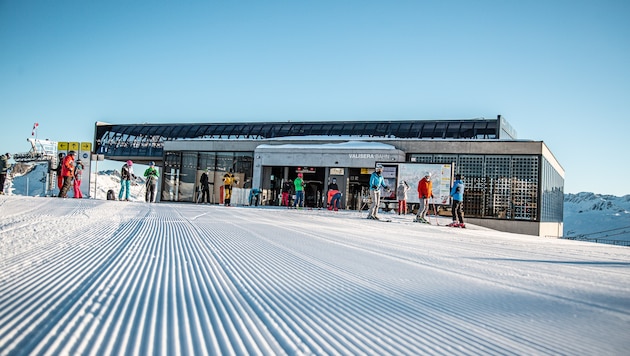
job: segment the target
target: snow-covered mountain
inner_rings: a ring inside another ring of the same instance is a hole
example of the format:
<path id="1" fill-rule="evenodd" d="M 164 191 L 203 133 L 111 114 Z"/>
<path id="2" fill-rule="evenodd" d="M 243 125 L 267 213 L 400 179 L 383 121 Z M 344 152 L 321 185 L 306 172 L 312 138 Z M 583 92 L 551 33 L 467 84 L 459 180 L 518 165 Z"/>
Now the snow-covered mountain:
<path id="1" fill-rule="evenodd" d="M 576 194 L 565 194 L 564 207 L 564 238 L 586 240 L 605 243 L 630 244 L 630 194 L 621 197 L 584 192 Z M 48 167 L 44 164 L 37 165 L 16 165 L 14 169 L 15 175 L 8 190 L 13 194 L 19 195 L 40 196 L 45 196 L 45 177 Z M 96 199 L 106 199 L 107 191 L 111 189 L 117 194 L 120 186 L 120 173 L 115 170 L 109 170 L 92 173 L 90 192 L 92 197 L 96 191 Z M 144 201 L 144 181 L 143 177 L 138 177 L 131 187 L 130 201 Z"/>
<path id="2" fill-rule="evenodd" d="M 575 194 L 565 194 L 564 203 L 564 237 L 571 238 L 593 240 L 610 243 L 614 241 L 630 241 L 630 194 L 620 197 L 609 195 L 604 195 L 586 192 Z"/>

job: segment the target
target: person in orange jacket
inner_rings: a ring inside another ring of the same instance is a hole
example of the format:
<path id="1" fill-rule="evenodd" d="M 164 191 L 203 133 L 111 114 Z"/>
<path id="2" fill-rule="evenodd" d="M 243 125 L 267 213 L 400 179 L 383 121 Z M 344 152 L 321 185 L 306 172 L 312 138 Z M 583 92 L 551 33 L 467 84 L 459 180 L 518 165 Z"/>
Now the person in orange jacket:
<path id="1" fill-rule="evenodd" d="M 431 173 L 427 172 L 423 178 L 419 181 L 418 186 L 418 194 L 420 203 L 417 215 L 414 221 L 424 223 L 429 223 L 425 216 L 428 210 L 429 206 L 429 199 L 433 198 L 432 190 L 433 192 L 431 177 Z"/>
<path id="2" fill-rule="evenodd" d="M 59 197 L 63 198 L 67 198 L 67 193 L 73 184 L 75 165 L 75 151 L 69 151 L 67 155 L 63 159 L 61 166 L 61 175 L 63 178 L 63 185 L 60 190 Z"/>

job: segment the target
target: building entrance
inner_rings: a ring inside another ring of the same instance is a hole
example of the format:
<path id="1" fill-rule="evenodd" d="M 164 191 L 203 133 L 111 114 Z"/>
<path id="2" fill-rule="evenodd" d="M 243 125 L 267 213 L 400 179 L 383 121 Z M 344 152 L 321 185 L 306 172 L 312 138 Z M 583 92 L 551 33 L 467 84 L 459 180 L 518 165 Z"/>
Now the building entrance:
<path id="1" fill-rule="evenodd" d="M 342 168 L 287 166 L 273 166 L 263 168 L 264 175 L 262 189 L 265 193 L 265 200 L 267 205 L 282 206 L 282 187 L 285 182 L 290 183 L 289 204 L 292 206 L 295 195 L 294 182 L 299 172 L 303 173 L 305 201 L 304 206 L 310 208 L 326 208 L 328 204 L 327 198 L 328 188 L 334 177 L 339 190 L 342 194 L 341 205 L 342 209 L 358 210 L 365 207 L 365 201 L 369 196 L 369 181 L 371 170 L 364 168 Z"/>
<path id="2" fill-rule="evenodd" d="M 369 198 L 369 181 L 371 173 L 362 168 L 350 168 L 349 173 L 348 202 L 348 209 L 356 210 L 367 209 L 366 203 Z"/>

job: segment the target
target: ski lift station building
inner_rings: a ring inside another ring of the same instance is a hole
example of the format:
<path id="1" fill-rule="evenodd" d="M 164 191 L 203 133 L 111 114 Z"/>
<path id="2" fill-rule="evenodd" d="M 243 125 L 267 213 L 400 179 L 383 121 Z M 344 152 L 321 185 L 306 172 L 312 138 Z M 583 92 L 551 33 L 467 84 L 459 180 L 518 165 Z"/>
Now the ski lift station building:
<path id="1" fill-rule="evenodd" d="M 282 184 L 292 180 L 301 172 L 304 176 L 307 207 L 319 208 L 326 205 L 327 186 L 334 177 L 342 194 L 342 209 L 365 209 L 369 177 L 377 163 L 385 165 L 384 176 L 393 193 L 402 180 L 406 180 L 411 188 L 408 194 L 410 204 L 418 201 L 416 190 L 418 181 L 427 171 L 434 172 L 434 201 L 443 214 L 449 214 L 448 188 L 455 174 L 461 174 L 466 187 L 464 199 L 464 214 L 467 222 L 497 230 L 541 236 L 561 237 L 563 229 L 564 170 L 544 142 L 517 139 L 515 131 L 501 115 L 493 119 L 369 121 L 201 123 L 179 124 L 112 124 L 97 122 L 95 128 L 94 152 L 109 160 L 124 161 L 129 159 L 139 163 L 154 161 L 161 171 L 159 201 L 198 202 L 200 175 L 209 172 L 211 198 L 214 203 L 222 203 L 222 176 L 232 170 L 238 181 L 232 200 L 241 192 L 244 197 L 251 188 L 262 189 L 263 205 L 280 205 Z M 383 209 L 396 208 L 395 195 L 384 191 Z M 443 189 L 437 195 L 435 189 Z"/>

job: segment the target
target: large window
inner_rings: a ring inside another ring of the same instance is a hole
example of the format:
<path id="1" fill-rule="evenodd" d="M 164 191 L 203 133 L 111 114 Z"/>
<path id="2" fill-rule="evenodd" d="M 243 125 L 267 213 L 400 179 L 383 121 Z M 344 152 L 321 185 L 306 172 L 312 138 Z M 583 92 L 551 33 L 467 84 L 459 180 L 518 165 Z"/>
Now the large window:
<path id="1" fill-rule="evenodd" d="M 215 171 L 216 169 L 216 154 L 212 152 L 213 153 L 204 152 L 200 152 L 198 156 L 198 166 L 197 164 L 198 169 L 203 170 Z"/>
<path id="2" fill-rule="evenodd" d="M 162 186 L 162 201 L 175 201 L 196 202 L 199 197 L 200 185 L 199 181 L 202 173 L 208 171 L 211 199 L 215 203 L 220 202 L 220 194 L 221 179 L 226 172 L 232 170 L 241 182 L 238 186 L 246 188 L 251 187 L 251 180 L 253 173 L 253 152 L 203 152 L 189 151 L 179 152 L 167 151 L 165 155 L 165 165 Z"/>
<path id="3" fill-rule="evenodd" d="M 196 187 L 196 177 L 198 158 L 198 152 L 182 152 L 182 160 L 179 185 L 179 193 L 177 201 L 181 201 L 192 202 L 194 198 L 194 194 Z"/>
<path id="4" fill-rule="evenodd" d="M 540 222 L 559 222 L 563 221 L 564 192 L 563 193 L 564 180 L 561 176 L 546 159 L 543 158 L 542 162 L 541 179 L 542 201 Z"/>
<path id="5" fill-rule="evenodd" d="M 539 177 L 541 156 L 532 155 L 454 155 L 408 154 L 408 160 L 412 162 L 425 163 L 455 163 L 455 173 L 463 174 L 466 187 L 464 198 L 464 208 L 466 216 L 505 219 L 538 221 L 540 211 L 540 194 Z M 550 193 L 543 193 L 543 214 L 540 220 L 545 221 L 561 221 L 561 207 L 559 213 L 557 200 L 561 198 L 561 194 L 556 194 L 564 183 L 557 172 L 548 164 L 549 168 L 543 169 L 543 179 L 546 189 Z"/>
<path id="6" fill-rule="evenodd" d="M 235 152 L 234 156 L 235 162 L 235 172 L 239 172 L 244 173 L 244 177 L 243 188 L 252 188 L 251 179 L 252 181 L 253 167 L 253 153 L 249 152 Z"/>
<path id="7" fill-rule="evenodd" d="M 161 201 L 176 201 L 178 196 L 179 180 L 179 175 L 181 167 L 181 152 L 165 152 L 164 168 L 162 176 L 162 190 Z"/>

